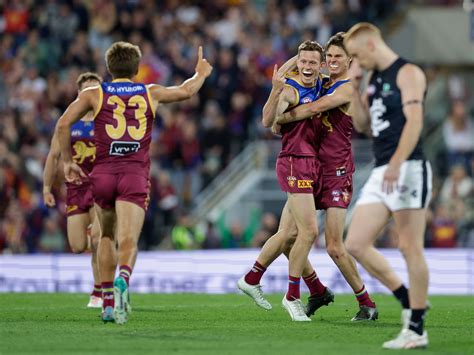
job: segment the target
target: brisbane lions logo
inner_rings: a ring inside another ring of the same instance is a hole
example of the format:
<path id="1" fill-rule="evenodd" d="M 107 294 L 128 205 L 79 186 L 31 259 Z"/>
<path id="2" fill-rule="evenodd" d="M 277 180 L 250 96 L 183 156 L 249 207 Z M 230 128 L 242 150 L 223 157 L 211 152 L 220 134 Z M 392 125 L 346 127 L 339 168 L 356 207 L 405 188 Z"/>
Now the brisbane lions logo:
<path id="1" fill-rule="evenodd" d="M 82 141 L 78 141 L 74 143 L 73 147 L 76 154 L 73 157 L 74 161 L 79 164 L 82 164 L 86 158 L 90 158 L 91 163 L 95 160 L 96 154 L 96 149 L 95 145 L 91 142 L 86 143 Z"/>

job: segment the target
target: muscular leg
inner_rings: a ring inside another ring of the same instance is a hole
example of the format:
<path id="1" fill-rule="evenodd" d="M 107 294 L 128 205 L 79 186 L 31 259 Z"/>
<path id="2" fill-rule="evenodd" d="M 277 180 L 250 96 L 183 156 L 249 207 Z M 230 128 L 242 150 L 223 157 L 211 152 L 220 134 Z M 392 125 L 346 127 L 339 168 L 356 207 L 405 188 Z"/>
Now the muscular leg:
<path id="1" fill-rule="evenodd" d="M 317 222 L 315 217 L 316 213 L 313 195 L 311 194 L 289 194 L 289 206 L 297 227 L 298 232 L 296 240 L 289 254 L 289 275 L 295 277 L 301 277 L 307 261 L 310 250 L 317 236 L 318 232 Z"/>
<path id="2" fill-rule="evenodd" d="M 342 208 L 329 208 L 326 212 L 326 226 L 325 230 L 326 248 L 329 255 L 337 266 L 355 293 L 363 288 L 363 283 L 358 272 L 355 262 L 347 252 L 343 243 L 344 226 L 346 214 L 346 210 Z"/>
<path id="3" fill-rule="evenodd" d="M 386 206 L 380 203 L 375 203 L 371 204 L 365 204 L 356 206 L 349 229 L 347 238 L 345 244 L 348 251 L 368 272 L 388 288 L 393 291 L 400 287 L 403 283 L 382 254 L 375 249 L 374 242 L 382 229 L 389 219 L 390 213 Z"/>
<path id="4" fill-rule="evenodd" d="M 80 253 L 84 252 L 87 248 L 88 243 L 87 234 L 87 229 L 91 222 L 91 219 L 88 213 L 82 213 L 67 217 L 67 231 L 68 239 L 71 249 L 73 253 Z"/>
<path id="5" fill-rule="evenodd" d="M 115 276 L 115 272 L 117 264 L 115 248 L 114 230 L 115 220 L 115 211 L 112 209 L 102 209 L 96 203 L 95 208 L 97 214 L 97 218 L 101 232 L 101 236 L 98 247 L 98 261 L 100 278 L 102 282 L 109 282 L 114 280 Z"/>
<path id="6" fill-rule="evenodd" d="M 411 309 L 426 309 L 426 304 L 429 274 L 428 276 L 428 268 L 425 260 L 423 247 L 424 241 L 424 235 L 426 224 L 426 210 L 421 209 L 417 210 L 402 210 L 393 213 L 396 226 L 399 237 L 399 248 L 403 255 L 407 264 L 409 279 L 409 297 Z"/>
<path id="7" fill-rule="evenodd" d="M 89 209 L 90 220 L 92 221 L 91 233 L 90 231 L 91 245 L 92 256 L 91 263 L 93 272 L 94 282 L 95 285 L 100 285 L 101 281 L 100 277 L 98 261 L 98 247 L 101 235 L 100 225 L 94 208 Z"/>

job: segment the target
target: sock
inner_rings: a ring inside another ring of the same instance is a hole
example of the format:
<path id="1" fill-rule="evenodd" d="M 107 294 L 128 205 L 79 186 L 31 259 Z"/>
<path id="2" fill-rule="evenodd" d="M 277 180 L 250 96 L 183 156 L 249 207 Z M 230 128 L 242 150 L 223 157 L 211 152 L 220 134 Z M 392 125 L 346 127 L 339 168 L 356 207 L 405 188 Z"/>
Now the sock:
<path id="1" fill-rule="evenodd" d="M 132 270 L 129 266 L 125 265 L 121 265 L 119 269 L 119 277 L 121 277 L 126 281 L 127 285 L 129 285 L 129 281 L 132 271 Z"/>
<path id="2" fill-rule="evenodd" d="M 356 292 L 355 293 L 356 298 L 359 303 L 359 306 L 366 306 L 371 308 L 375 308 L 376 306 L 374 302 L 371 299 L 367 291 L 364 284 L 362 288 L 360 291 Z"/>
<path id="3" fill-rule="evenodd" d="M 409 329 L 415 331 L 417 334 L 422 335 L 423 333 L 424 322 L 425 314 L 425 309 L 412 309 L 412 312 L 410 321 L 409 325 Z"/>
<path id="4" fill-rule="evenodd" d="M 263 275 L 266 270 L 266 268 L 256 261 L 254 265 L 250 271 L 246 274 L 244 278 L 247 283 L 251 285 L 258 285 Z"/>
<path id="5" fill-rule="evenodd" d="M 320 296 L 324 294 L 326 290 L 326 287 L 322 284 L 315 271 L 313 271 L 313 273 L 308 276 L 304 277 L 303 278 L 303 279 L 307 286 L 310 292 L 310 296 L 315 295 Z"/>
<path id="6" fill-rule="evenodd" d="M 101 299 L 102 295 L 102 288 L 101 284 L 94 284 L 94 286 L 93 290 L 91 294 L 91 296 L 100 297 Z"/>
<path id="7" fill-rule="evenodd" d="M 102 282 L 101 288 L 102 288 L 103 308 L 104 309 L 109 306 L 114 307 L 114 292 L 113 281 L 108 281 L 110 282 Z"/>
<path id="8" fill-rule="evenodd" d="M 298 299 L 300 299 L 300 277 L 296 277 L 290 276 L 289 277 L 288 291 L 286 295 L 287 300 L 292 301 Z"/>
<path id="9" fill-rule="evenodd" d="M 408 309 L 410 308 L 409 304 L 409 300 L 408 289 L 402 284 L 400 287 L 393 291 L 392 291 L 394 295 L 398 300 L 401 304 L 404 309 Z"/>

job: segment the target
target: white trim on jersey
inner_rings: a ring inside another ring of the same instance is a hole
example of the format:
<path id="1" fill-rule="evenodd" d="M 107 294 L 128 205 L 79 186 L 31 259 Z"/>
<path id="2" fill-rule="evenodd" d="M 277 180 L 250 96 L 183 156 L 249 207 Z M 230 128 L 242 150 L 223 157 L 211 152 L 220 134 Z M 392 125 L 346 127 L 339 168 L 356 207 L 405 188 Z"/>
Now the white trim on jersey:
<path id="1" fill-rule="evenodd" d="M 362 189 L 356 205 L 376 203 L 384 203 L 391 212 L 406 209 L 419 209 L 427 207 L 431 198 L 432 190 L 432 175 L 431 166 L 428 161 L 420 160 L 408 160 L 401 165 L 399 178 L 396 190 L 390 194 L 386 194 L 382 189 L 383 178 L 387 165 L 385 165 L 374 168 L 369 178 Z"/>

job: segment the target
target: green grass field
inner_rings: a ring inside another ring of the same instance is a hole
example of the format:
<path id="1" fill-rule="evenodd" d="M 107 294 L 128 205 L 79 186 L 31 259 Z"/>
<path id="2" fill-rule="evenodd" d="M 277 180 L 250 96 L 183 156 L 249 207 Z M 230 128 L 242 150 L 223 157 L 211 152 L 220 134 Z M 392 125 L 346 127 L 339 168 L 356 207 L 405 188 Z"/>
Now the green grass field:
<path id="1" fill-rule="evenodd" d="M 79 294 L 0 294 L 0 354 L 40 353 L 59 354 L 73 353 L 146 354 L 152 353 L 163 354 L 358 354 L 407 353 L 382 349 L 380 344 L 399 333 L 400 307 L 391 296 L 374 295 L 381 315 L 377 322 L 355 324 L 349 321 L 357 310 L 356 302 L 351 295 L 336 295 L 336 303 L 318 310 L 311 323 L 293 323 L 280 305 L 281 295 L 268 296 L 275 308 L 267 312 L 258 308 L 244 295 L 202 295 L 185 294 L 163 295 L 132 295 L 133 312 L 128 323 L 124 325 L 104 324 L 99 320 L 99 310 L 86 309 L 87 295 Z M 472 297 L 444 296 L 434 296 L 430 298 L 433 308 L 429 313 L 426 321 L 430 342 L 429 348 L 425 350 L 411 351 L 410 354 L 474 354 L 474 302 Z"/>

